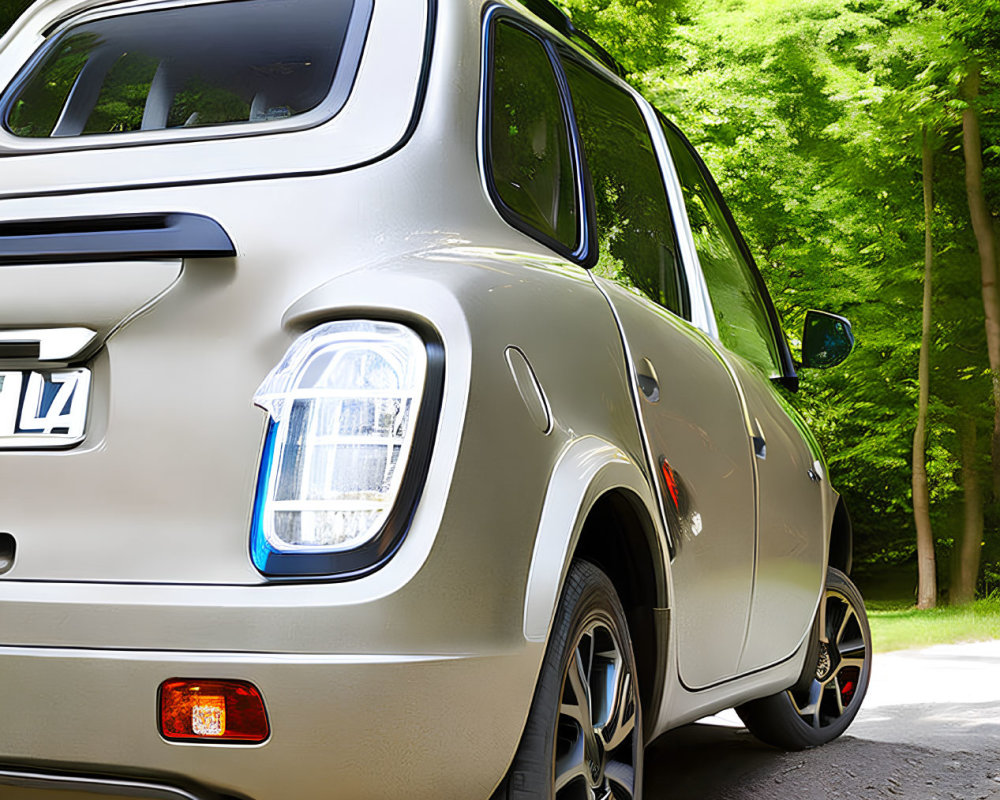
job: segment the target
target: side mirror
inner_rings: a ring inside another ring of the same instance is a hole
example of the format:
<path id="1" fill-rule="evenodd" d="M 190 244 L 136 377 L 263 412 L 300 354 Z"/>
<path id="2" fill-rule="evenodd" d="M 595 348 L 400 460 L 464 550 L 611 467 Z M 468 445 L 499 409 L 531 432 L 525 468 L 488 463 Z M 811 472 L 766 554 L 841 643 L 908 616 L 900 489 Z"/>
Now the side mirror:
<path id="1" fill-rule="evenodd" d="M 809 309 L 806 314 L 802 342 L 802 367 L 823 369 L 835 366 L 845 360 L 852 350 L 855 341 L 850 322 L 844 317 L 826 312 Z"/>

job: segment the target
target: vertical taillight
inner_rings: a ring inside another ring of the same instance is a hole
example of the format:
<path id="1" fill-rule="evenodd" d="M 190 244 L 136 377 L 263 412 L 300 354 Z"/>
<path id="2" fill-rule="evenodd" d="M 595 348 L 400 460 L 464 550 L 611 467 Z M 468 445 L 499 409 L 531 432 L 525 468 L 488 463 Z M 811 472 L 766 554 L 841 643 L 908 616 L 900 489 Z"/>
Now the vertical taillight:
<path id="1" fill-rule="evenodd" d="M 397 501 L 411 455 L 428 376 L 428 349 L 423 339 L 411 329 L 398 323 L 367 321 L 341 321 L 322 324 L 297 339 L 277 367 L 265 378 L 253 400 L 269 414 L 270 424 L 259 476 L 251 549 L 256 567 L 268 574 L 314 574 L 339 571 L 322 565 L 338 554 L 355 552 L 375 541 L 384 530 Z"/>

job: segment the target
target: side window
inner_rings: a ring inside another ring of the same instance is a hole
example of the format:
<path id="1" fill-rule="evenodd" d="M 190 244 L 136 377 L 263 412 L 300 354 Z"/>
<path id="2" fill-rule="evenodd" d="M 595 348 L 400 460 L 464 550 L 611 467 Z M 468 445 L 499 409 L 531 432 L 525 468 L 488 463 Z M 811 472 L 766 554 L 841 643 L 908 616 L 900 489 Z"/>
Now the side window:
<path id="1" fill-rule="evenodd" d="M 501 20 L 493 28 L 493 67 L 488 138 L 488 162 L 489 182 L 504 216 L 516 227 L 567 252 L 575 250 L 578 240 L 577 195 L 568 124 L 551 59 L 540 39 L 518 26 Z"/>
<path id="2" fill-rule="evenodd" d="M 687 287 L 678 260 L 675 235 L 661 173 L 647 126 L 639 108 L 631 96 L 574 59 L 566 57 L 564 63 L 593 189 L 599 251 L 595 273 L 641 292 L 655 302 L 681 316 L 688 317 Z"/>
<path id="3" fill-rule="evenodd" d="M 734 233 L 730 226 L 713 190 L 713 183 L 684 139 L 669 125 L 661 122 L 679 177 L 696 249 L 711 299 L 721 341 L 727 348 L 758 366 L 770 377 L 782 375 L 781 360 L 768 313 L 765 299 L 758 287 L 754 269 L 743 256 Z"/>

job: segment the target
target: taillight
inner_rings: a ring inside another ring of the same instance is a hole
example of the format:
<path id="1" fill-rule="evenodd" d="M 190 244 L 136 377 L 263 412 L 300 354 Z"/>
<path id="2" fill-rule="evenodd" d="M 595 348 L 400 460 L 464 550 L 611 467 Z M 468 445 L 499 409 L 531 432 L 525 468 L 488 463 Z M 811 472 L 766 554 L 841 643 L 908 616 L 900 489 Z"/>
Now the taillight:
<path id="1" fill-rule="evenodd" d="M 297 339 L 255 393 L 254 402 L 269 413 L 270 423 L 259 475 L 251 548 L 254 564 L 267 575 L 335 575 L 362 571 L 387 553 L 386 538 L 395 538 L 393 515 L 398 511 L 428 383 L 429 360 L 444 362 L 413 330 L 401 324 L 371 321 L 341 321 L 322 324 Z M 417 458 L 426 463 L 426 451 Z"/>
<path id="2" fill-rule="evenodd" d="M 269 726 L 263 700 L 258 689 L 249 682 L 236 680 L 171 679 L 162 683 L 159 690 L 159 722 L 161 734 L 168 740 L 259 743 L 269 737 Z"/>

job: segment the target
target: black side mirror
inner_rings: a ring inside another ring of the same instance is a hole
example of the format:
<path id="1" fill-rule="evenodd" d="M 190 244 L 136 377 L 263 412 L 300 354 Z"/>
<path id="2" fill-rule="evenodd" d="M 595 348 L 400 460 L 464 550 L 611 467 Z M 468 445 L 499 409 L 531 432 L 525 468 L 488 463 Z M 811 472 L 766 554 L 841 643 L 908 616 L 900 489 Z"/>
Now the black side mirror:
<path id="1" fill-rule="evenodd" d="M 806 314 L 802 342 L 802 367 L 823 369 L 835 366 L 845 360 L 852 350 L 855 341 L 850 322 L 844 317 L 826 312 L 809 309 Z"/>

